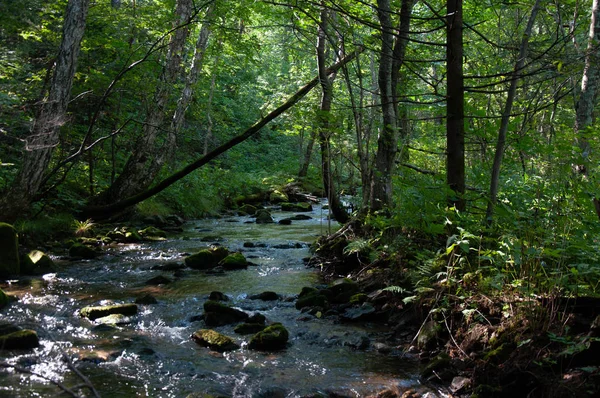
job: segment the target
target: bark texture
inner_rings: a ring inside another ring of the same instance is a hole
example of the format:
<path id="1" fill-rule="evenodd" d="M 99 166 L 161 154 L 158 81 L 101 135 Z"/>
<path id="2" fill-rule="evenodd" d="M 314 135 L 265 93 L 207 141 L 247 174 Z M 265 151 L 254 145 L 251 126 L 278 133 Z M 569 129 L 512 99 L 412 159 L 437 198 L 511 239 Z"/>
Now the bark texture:
<path id="1" fill-rule="evenodd" d="M 25 141 L 24 159 L 18 174 L 11 187 L 0 204 L 0 218 L 10 220 L 28 210 L 31 203 L 39 193 L 55 147 L 59 144 L 59 135 L 60 127 L 67 122 L 67 109 L 70 97 L 82 40 L 85 31 L 87 15 L 89 7 L 89 0 L 69 0 L 65 13 L 61 45 L 56 59 L 48 96 L 42 104 L 34 123 L 31 133 Z"/>

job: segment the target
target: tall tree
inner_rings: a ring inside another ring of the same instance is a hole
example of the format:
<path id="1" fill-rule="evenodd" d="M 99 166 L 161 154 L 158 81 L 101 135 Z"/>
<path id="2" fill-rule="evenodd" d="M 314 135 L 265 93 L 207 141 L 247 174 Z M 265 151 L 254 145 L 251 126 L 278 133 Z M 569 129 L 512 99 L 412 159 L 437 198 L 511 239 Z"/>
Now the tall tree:
<path id="1" fill-rule="evenodd" d="M 510 77 L 510 84 L 504 108 L 501 119 L 500 129 L 499 129 L 491 176 L 489 200 L 486 212 L 486 222 L 491 225 L 493 218 L 494 210 L 497 200 L 500 173 L 500 169 L 505 148 L 506 138 L 514 100 L 515 100 L 517 87 L 520 76 L 522 75 L 528 48 L 529 40 L 537 13 L 539 9 L 540 0 L 536 0 L 531 12 L 521 43 L 513 71 Z"/>
<path id="2" fill-rule="evenodd" d="M 412 9 L 415 4 L 415 0 L 402 0 L 400 16 L 400 22 L 398 30 L 399 34 L 395 33 L 396 29 L 393 24 L 392 19 L 393 11 L 389 0 L 377 0 L 377 11 L 381 32 L 381 46 L 378 75 L 378 81 L 383 121 L 383 125 L 378 138 L 378 147 L 373 168 L 370 209 L 379 210 L 392 204 L 392 179 L 398 149 L 399 129 L 403 126 L 398 120 L 398 110 L 397 101 L 399 96 L 398 89 L 400 74 L 400 69 L 403 65 L 409 33 Z"/>
<path id="3" fill-rule="evenodd" d="M 447 183 L 453 193 L 449 199 L 450 204 L 462 211 L 467 207 L 464 197 L 465 189 L 465 151 L 464 128 L 464 87 L 463 64 L 463 5 L 462 0 L 447 0 L 446 32 L 447 36 L 446 58 L 447 68 L 447 77 L 446 110 L 447 114 L 446 137 L 446 173 Z"/>
<path id="4" fill-rule="evenodd" d="M 55 61 L 53 74 L 47 98 L 42 103 L 34 122 L 32 130 L 25 142 L 24 158 L 18 174 L 8 192 L 0 203 L 0 218 L 10 221 L 29 209 L 31 203 L 39 193 L 41 186 L 55 147 L 58 145 L 60 128 L 67 122 L 67 109 L 70 97 L 82 40 L 85 30 L 89 4 L 89 0 L 69 0 L 64 19 L 62 38 L 58 54 Z"/>

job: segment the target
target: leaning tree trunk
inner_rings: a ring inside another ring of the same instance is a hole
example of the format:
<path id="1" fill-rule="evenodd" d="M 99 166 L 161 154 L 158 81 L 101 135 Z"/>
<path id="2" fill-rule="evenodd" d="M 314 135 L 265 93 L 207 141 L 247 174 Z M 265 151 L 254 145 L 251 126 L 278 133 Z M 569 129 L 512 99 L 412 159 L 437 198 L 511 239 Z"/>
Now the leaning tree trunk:
<path id="1" fill-rule="evenodd" d="M 489 226 L 493 222 L 494 210 L 497 200 L 501 162 L 505 148 L 506 137 L 513 103 L 516 95 L 517 84 L 524 66 L 528 47 L 529 39 L 539 7 L 540 0 L 536 0 L 530 15 L 522 40 L 517 60 L 511 76 L 510 86 L 508 91 L 499 131 L 493 165 L 490 186 L 490 196 L 486 212 L 486 221 Z"/>
<path id="2" fill-rule="evenodd" d="M 89 7 L 89 0 L 69 0 L 65 13 L 62 39 L 60 47 L 55 63 L 54 71 L 47 99 L 42 104 L 34 123 L 31 133 L 26 140 L 24 159 L 18 174 L 11 187 L 0 204 L 0 218 L 10 221 L 21 215 L 29 209 L 31 203 L 39 193 L 54 149 L 59 143 L 59 131 L 61 126 L 67 122 L 66 114 L 82 40 L 85 31 L 87 14 Z"/>
<path id="3" fill-rule="evenodd" d="M 595 101 L 600 80 L 600 0 L 593 0 L 591 20 L 585 59 L 585 63 L 579 96 L 576 106 L 575 132 L 578 138 L 583 160 L 582 169 L 586 174 L 590 172 L 589 156 L 591 151 L 591 148 L 587 134 L 589 134 L 588 128 L 593 124 L 593 113 L 595 106 Z M 600 201 L 596 195 L 593 200 L 597 215 L 600 219 Z"/>
<path id="4" fill-rule="evenodd" d="M 230 149 L 246 140 L 258 132 L 267 124 L 292 107 L 309 93 L 313 88 L 319 84 L 319 77 L 316 77 L 301 88 L 285 102 L 239 135 L 211 151 L 209 153 L 168 177 L 154 186 L 140 193 L 118 202 L 103 206 L 91 205 L 80 210 L 83 217 L 107 218 L 161 192 L 167 188 Z M 355 58 L 357 54 L 363 51 L 363 48 L 359 48 L 326 70 L 327 75 L 337 72 L 340 68 Z"/>
<path id="5" fill-rule="evenodd" d="M 317 51 L 317 56 L 319 79 L 322 90 L 321 102 L 317 120 L 318 124 L 319 141 L 321 152 L 321 159 L 323 184 L 328 200 L 330 210 L 337 221 L 341 223 L 347 222 L 349 218 L 341 203 L 333 181 L 331 170 L 330 140 L 331 132 L 331 105 L 333 98 L 333 82 L 336 76 L 335 72 L 331 74 L 327 73 L 325 47 L 327 39 L 328 15 L 327 10 L 323 7 L 321 11 L 321 17 L 318 28 Z"/>
<path id="6" fill-rule="evenodd" d="M 101 201 L 106 202 L 118 201 L 140 192 L 147 188 L 153 181 L 163 165 L 164 157 L 160 155 L 161 148 L 157 144 L 174 84 L 179 76 L 181 69 L 182 55 L 189 32 L 189 27 L 187 23 L 191 17 L 193 10 L 193 0 L 178 0 L 176 10 L 177 19 L 173 25 L 182 27 L 176 30 L 169 44 L 165 62 L 153 100 L 153 105 L 146 118 L 141 137 L 137 142 L 132 154 L 126 163 L 120 175 L 104 194 Z"/>
<path id="7" fill-rule="evenodd" d="M 463 65 L 463 38 L 462 31 L 463 27 L 462 6 L 462 0 L 447 0 L 447 18 L 446 22 L 447 36 L 447 124 L 446 128 L 447 148 L 447 161 L 446 165 L 447 183 L 453 193 L 448 202 L 458 210 L 465 210 L 466 204 L 464 197 L 465 189 L 465 161 L 464 138 L 464 88 Z"/>

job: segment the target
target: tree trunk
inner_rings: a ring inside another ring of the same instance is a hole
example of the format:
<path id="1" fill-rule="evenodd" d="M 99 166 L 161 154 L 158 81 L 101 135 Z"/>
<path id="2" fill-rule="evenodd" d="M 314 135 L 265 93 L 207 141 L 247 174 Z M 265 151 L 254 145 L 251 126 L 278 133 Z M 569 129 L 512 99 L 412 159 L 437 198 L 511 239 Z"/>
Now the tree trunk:
<path id="1" fill-rule="evenodd" d="M 511 78 L 510 86 L 508 91 L 499 131 L 491 176 L 490 189 L 490 196 L 486 212 L 486 221 L 489 226 L 493 222 L 494 210 L 497 200 L 498 189 L 499 183 L 500 169 L 505 148 L 505 144 L 512 107 L 516 94 L 517 84 L 523 69 L 527 52 L 529 40 L 534 23 L 539 7 L 540 0 L 536 0 L 530 15 L 521 43 L 519 52 Z"/>
<path id="2" fill-rule="evenodd" d="M 582 168 L 583 172 L 587 174 L 590 170 L 589 159 L 591 148 L 589 141 L 586 135 L 589 133 L 588 128 L 593 124 L 593 113 L 595 106 L 595 101 L 600 79 L 600 0 L 593 0 L 591 19 L 587 48 L 585 58 L 585 63 L 579 96 L 576 106 L 575 132 L 578 137 L 583 161 Z M 600 219 L 600 201 L 596 195 L 593 200 L 596 213 Z"/>
<path id="3" fill-rule="evenodd" d="M 82 40 L 85 31 L 87 14 L 89 7 L 89 0 L 69 0 L 65 13 L 62 40 L 56 61 L 48 97 L 42 104 L 34 123 L 31 133 L 26 141 L 24 159 L 18 174 L 7 194 L 0 204 L 0 218 L 10 220 L 22 215 L 29 209 L 31 202 L 38 195 L 54 149 L 59 143 L 59 131 L 61 126 L 66 123 L 66 114 Z"/>
<path id="4" fill-rule="evenodd" d="M 336 76 L 336 73 L 327 73 L 325 45 L 327 40 L 328 16 L 327 9 L 323 7 L 321 11 L 321 16 L 318 28 L 317 51 L 317 56 L 319 79 L 322 90 L 322 94 L 319 112 L 317 116 L 319 136 L 319 142 L 321 150 L 321 160 L 323 184 L 328 200 L 330 211 L 338 222 L 343 223 L 347 222 L 349 218 L 339 199 L 332 176 L 331 167 L 330 139 L 331 133 L 331 105 L 333 98 L 333 82 Z"/>
<path id="5" fill-rule="evenodd" d="M 239 135 L 192 163 L 160 182 L 153 187 L 124 200 L 103 206 L 88 206 L 82 209 L 81 213 L 82 217 L 107 218 L 111 215 L 124 210 L 129 207 L 134 205 L 157 194 L 225 152 L 249 138 L 258 132 L 266 125 L 297 103 L 317 85 L 319 84 L 319 77 L 316 77 L 300 89 L 284 103 Z M 348 55 L 338 62 L 327 69 L 326 73 L 329 74 L 336 72 L 343 66 L 354 59 L 358 53 L 362 52 L 364 48 L 360 48 Z"/>
<path id="6" fill-rule="evenodd" d="M 447 124 L 446 128 L 447 148 L 447 162 L 446 167 L 447 183 L 453 193 L 448 202 L 458 210 L 464 211 L 467 205 L 464 198 L 465 188 L 465 163 L 464 140 L 464 99 L 463 64 L 463 42 L 462 31 L 463 27 L 462 0 L 447 0 L 447 55 Z"/>
<path id="7" fill-rule="evenodd" d="M 176 12 L 177 18 L 173 26 L 186 25 L 175 31 L 169 44 L 165 62 L 153 100 L 153 105 L 146 118 L 141 137 L 137 142 L 133 153 L 126 163 L 121 173 L 104 195 L 102 201 L 109 202 L 117 201 L 138 193 L 144 190 L 151 184 L 163 165 L 164 157 L 159 155 L 161 151 L 157 144 L 162 125 L 166 115 L 165 111 L 171 97 L 172 88 L 180 74 L 182 55 L 185 43 L 189 33 L 189 27 L 186 23 L 191 17 L 193 10 L 192 0 L 178 0 Z"/>
<path id="8" fill-rule="evenodd" d="M 305 152 L 302 161 L 298 176 L 302 178 L 307 176 L 308 172 L 308 168 L 309 168 L 313 150 L 314 144 L 316 140 L 317 134 L 317 130 L 312 127 Z"/>
<path id="9" fill-rule="evenodd" d="M 392 12 L 389 0 L 377 0 L 377 12 L 382 33 L 382 39 L 378 77 L 378 81 L 383 121 L 383 125 L 378 140 L 378 147 L 372 176 L 371 201 L 370 206 L 372 210 L 379 210 L 392 205 L 392 177 L 395 166 L 395 162 L 398 149 L 399 129 L 403 124 L 398 121 L 399 110 L 397 102 L 399 96 L 398 91 L 398 85 L 409 35 L 410 21 L 414 0 L 402 0 L 399 32 L 398 36 L 394 33 L 395 29 L 392 22 Z"/>

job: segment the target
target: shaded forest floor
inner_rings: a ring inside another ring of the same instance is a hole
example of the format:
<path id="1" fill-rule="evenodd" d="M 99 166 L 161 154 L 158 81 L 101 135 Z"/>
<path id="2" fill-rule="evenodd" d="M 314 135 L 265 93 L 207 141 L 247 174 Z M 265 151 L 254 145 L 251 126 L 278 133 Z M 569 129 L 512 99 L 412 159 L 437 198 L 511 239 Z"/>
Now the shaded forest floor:
<path id="1" fill-rule="evenodd" d="M 375 308 L 376 320 L 387 322 L 394 331 L 390 338 L 390 344 L 401 348 L 404 355 L 422 360 L 421 380 L 442 386 L 453 396 L 506 397 L 569 397 L 600 396 L 600 299 L 593 297 L 569 297 L 555 288 L 546 294 L 540 294 L 527 287 L 509 283 L 492 287 L 487 285 L 482 271 L 463 266 L 457 261 L 458 246 L 449 245 L 446 241 L 401 228 L 388 228 L 382 234 L 355 220 L 333 235 L 318 241 L 311 263 L 321 268 L 325 278 L 331 280 L 344 276 L 358 282 L 367 299 Z M 389 390 L 381 393 L 381 397 L 410 396 Z M 423 261 L 424 257 L 432 256 L 431 248 L 440 248 L 433 261 Z"/>

